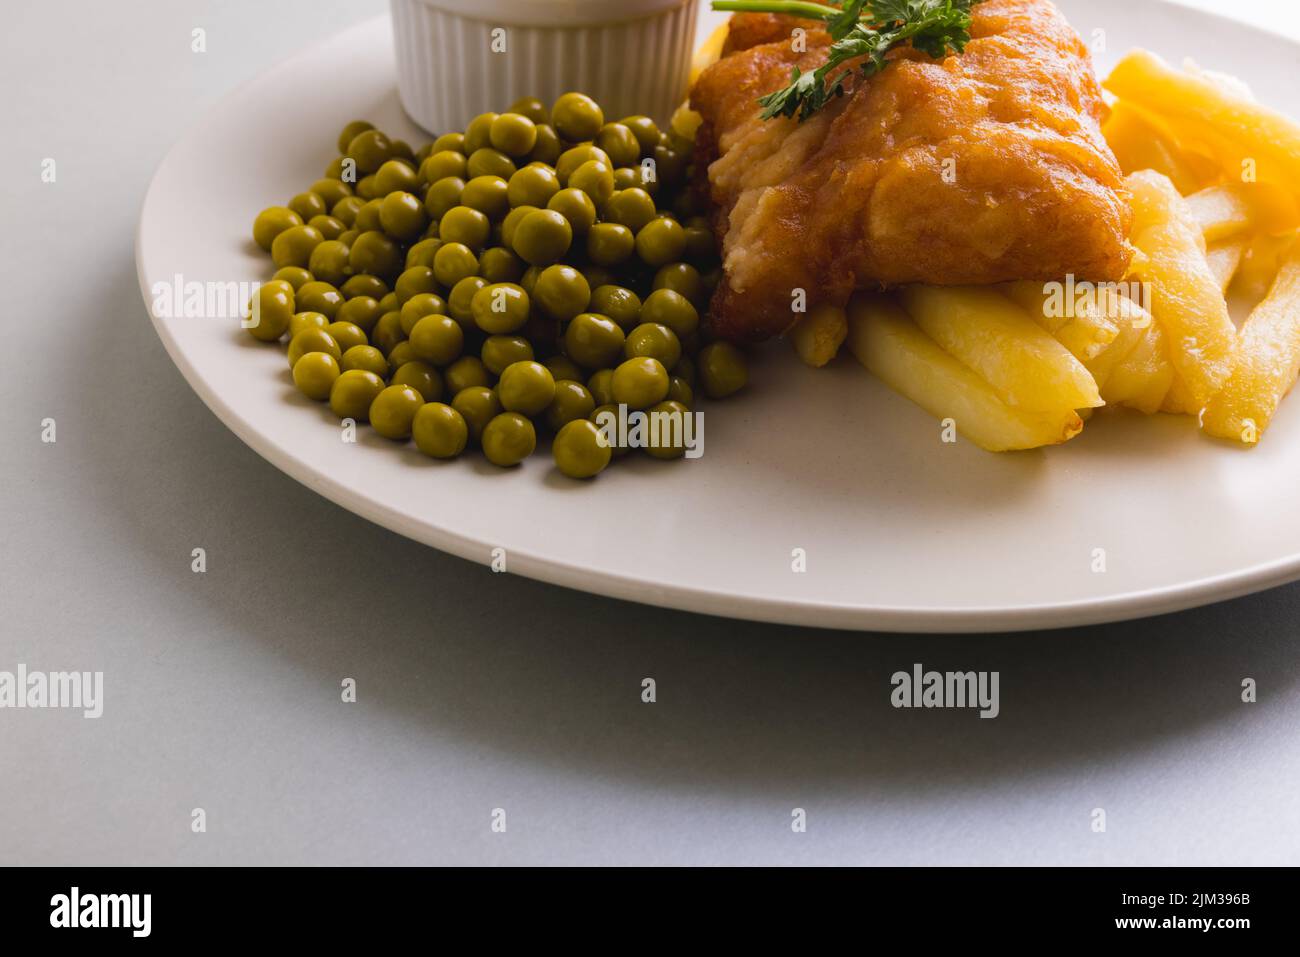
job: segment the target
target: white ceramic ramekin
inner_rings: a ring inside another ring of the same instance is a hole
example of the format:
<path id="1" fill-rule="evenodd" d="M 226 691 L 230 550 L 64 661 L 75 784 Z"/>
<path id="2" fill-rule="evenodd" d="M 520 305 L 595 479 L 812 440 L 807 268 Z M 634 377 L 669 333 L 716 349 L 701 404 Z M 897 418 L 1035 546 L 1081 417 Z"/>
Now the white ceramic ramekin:
<path id="1" fill-rule="evenodd" d="M 687 93 L 698 0 L 391 0 L 400 101 L 411 118 L 433 135 L 464 128 L 478 113 L 503 110 L 522 96 L 537 96 L 549 105 L 562 93 L 577 89 L 600 102 L 609 120 L 641 113 L 665 122 Z"/>

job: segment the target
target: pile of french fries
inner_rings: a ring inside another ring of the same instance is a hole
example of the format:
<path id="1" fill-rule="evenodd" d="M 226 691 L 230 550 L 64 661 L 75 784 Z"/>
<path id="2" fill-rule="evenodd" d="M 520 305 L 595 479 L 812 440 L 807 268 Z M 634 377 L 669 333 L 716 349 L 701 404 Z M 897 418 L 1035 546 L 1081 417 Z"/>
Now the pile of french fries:
<path id="1" fill-rule="evenodd" d="M 1116 99 L 1103 130 L 1127 177 L 1135 216 L 1131 241 L 1136 251 L 1127 281 L 1105 295 L 1078 297 L 1062 318 L 1059 286 L 1027 281 L 983 288 L 912 286 L 887 294 L 858 294 L 845 309 L 811 310 L 789 334 L 796 351 L 809 366 L 826 365 L 844 344 L 870 372 L 986 450 L 1005 451 L 1059 444 L 1078 434 L 1091 411 L 1102 406 L 1197 416 L 1205 434 L 1249 446 L 1258 442 L 1300 369 L 1300 124 L 1257 104 L 1243 83 L 1195 68 L 1175 69 L 1147 51 L 1135 51 L 1124 58 L 1103 85 Z M 1239 331 L 1229 315 L 1229 298 L 1256 304 Z"/>

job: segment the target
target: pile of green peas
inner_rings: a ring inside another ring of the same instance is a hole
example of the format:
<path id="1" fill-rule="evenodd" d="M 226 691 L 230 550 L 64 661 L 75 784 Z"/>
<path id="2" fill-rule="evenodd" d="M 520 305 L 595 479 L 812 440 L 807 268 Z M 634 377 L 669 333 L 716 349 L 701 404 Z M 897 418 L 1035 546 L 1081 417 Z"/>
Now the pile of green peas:
<path id="1" fill-rule="evenodd" d="M 255 219 L 252 236 L 278 269 L 257 293 L 260 321 L 248 331 L 262 342 L 286 339 L 293 380 L 303 394 L 395 441 L 413 440 L 422 453 L 449 459 L 476 445 L 497 466 L 514 466 L 534 452 L 539 425 L 553 433 L 552 450 L 557 469 L 574 478 L 594 477 L 625 449 L 611 448 L 596 423 L 599 414 L 625 404 L 630 410 L 690 412 L 699 391 L 713 400 L 730 395 L 747 385 L 745 357 L 729 343 L 708 341 L 699 319 L 720 277 L 714 236 L 690 197 L 692 143 L 641 115 L 607 123 L 599 104 L 581 93 L 566 93 L 548 109 L 536 98 L 521 99 L 505 113 L 482 113 L 462 132 L 447 133 L 418 150 L 360 120 L 346 124 L 324 176 L 284 205 L 264 209 Z M 647 448 L 657 458 L 679 458 L 682 448 Z"/>

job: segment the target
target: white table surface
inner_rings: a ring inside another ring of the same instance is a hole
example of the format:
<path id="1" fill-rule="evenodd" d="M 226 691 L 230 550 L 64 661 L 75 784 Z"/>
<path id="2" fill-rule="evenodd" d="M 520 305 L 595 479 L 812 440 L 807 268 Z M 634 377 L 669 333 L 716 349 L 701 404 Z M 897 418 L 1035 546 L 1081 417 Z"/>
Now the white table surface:
<path id="1" fill-rule="evenodd" d="M 1160 619 L 1065 632 L 959 638 L 834 633 L 731 622 L 600 599 L 516 578 L 434 552 L 366 523 L 298 486 L 241 444 L 191 393 L 154 335 L 137 287 L 132 251 L 135 217 L 152 170 L 167 147 L 229 88 L 347 23 L 384 12 L 379 0 L 185 0 L 114 4 L 45 0 L 8 9 L 0 50 L 0 176 L 3 373 L 0 377 L 0 669 L 104 671 L 106 708 L 97 721 L 59 710 L 0 710 L 0 864 L 1083 863 L 1296 863 L 1300 856 L 1300 666 L 1296 656 L 1300 585 Z M 888 676 L 917 662 L 940 669 L 999 670 L 1002 716 L 989 722 L 969 712 L 892 710 Z M 1230 13 L 1300 32 L 1300 4 L 1237 0 Z M 1242 678 L 1258 681 L 1259 703 L 1240 702 Z M 57 183 L 40 183 L 43 158 L 57 158 Z M 207 29 L 207 53 L 190 52 L 192 28 Z M 640 702 L 642 678 L 656 678 L 658 702 Z M 192 548 L 206 548 L 208 572 L 190 571 Z M 356 679 L 358 703 L 340 701 L 340 681 Z M 791 832 L 792 808 L 807 809 L 807 833 Z M 39 441 L 44 418 L 57 419 L 57 443 Z M 491 832 L 492 809 L 506 809 L 507 832 Z M 1107 810 L 1106 833 L 1090 829 L 1095 807 Z M 205 810 L 206 833 L 191 831 L 192 809 Z"/>

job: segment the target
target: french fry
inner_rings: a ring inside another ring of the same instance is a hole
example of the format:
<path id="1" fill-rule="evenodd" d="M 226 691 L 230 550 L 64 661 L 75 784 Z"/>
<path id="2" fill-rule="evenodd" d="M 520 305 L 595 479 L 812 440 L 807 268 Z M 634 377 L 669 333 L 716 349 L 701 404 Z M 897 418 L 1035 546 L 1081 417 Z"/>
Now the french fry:
<path id="1" fill-rule="evenodd" d="M 1141 171 L 1126 178 L 1132 195 L 1135 220 L 1132 242 L 1148 256 L 1141 278 L 1150 284 L 1152 312 L 1167 334 L 1170 359 L 1196 407 L 1201 407 L 1224 384 L 1231 370 L 1233 344 L 1236 334 L 1219 284 L 1206 259 L 1206 244 L 1200 227 L 1168 178 L 1151 171 Z"/>
<path id="2" fill-rule="evenodd" d="M 1107 315 L 1096 299 L 1078 298 L 1068 303 L 1055 303 L 1055 292 L 1047 289 L 1046 284 L 1032 281 L 1017 281 L 1000 286 L 1001 290 L 1062 344 L 1080 361 L 1085 362 L 1098 356 L 1112 344 L 1119 334 L 1119 324 Z"/>
<path id="3" fill-rule="evenodd" d="M 907 315 L 892 297 L 882 294 L 859 293 L 851 300 L 848 310 L 848 347 L 862 365 L 895 391 L 910 399 L 940 420 L 951 418 L 962 435 L 987 451 L 1022 450 L 1063 443 L 1081 431 L 1083 423 L 1077 412 L 1065 408 L 1054 412 L 1028 412 L 1007 406 L 984 379 L 938 346 Z"/>
<path id="4" fill-rule="evenodd" d="M 1133 308 L 1145 316 L 1132 321 L 1131 327 L 1139 333 L 1136 344 L 1114 365 L 1100 394 L 1107 404 L 1128 407 L 1149 415 L 1158 412 L 1175 378 L 1174 368 L 1169 360 L 1165 334 L 1160 325 L 1135 303 Z"/>
<path id="5" fill-rule="evenodd" d="M 1084 366 L 1059 342 L 1035 322 L 1028 313 L 998 291 L 985 287 L 946 287 L 915 285 L 901 289 L 901 303 L 920 328 L 943 349 L 983 377 L 1009 406 L 1026 411 L 1055 412 L 1059 410 L 1096 407 L 1103 404 L 1095 382 Z"/>
<path id="6" fill-rule="evenodd" d="M 1245 249 L 1231 288 L 1231 293 L 1253 301 L 1262 300 L 1272 285 L 1279 271 L 1281 259 L 1295 242 L 1295 235 L 1273 236 L 1260 234 L 1251 239 Z"/>
<path id="7" fill-rule="evenodd" d="M 1132 105 L 1122 100 L 1113 106 L 1110 115 L 1103 125 L 1102 130 L 1125 175 L 1145 169 L 1152 169 L 1169 177 L 1181 194 L 1193 193 L 1217 176 L 1217 164 L 1207 164 L 1204 158 L 1187 154 L 1153 122 Z"/>
<path id="8" fill-rule="evenodd" d="M 1256 443 L 1267 428 L 1281 400 L 1294 385 L 1300 370 L 1300 250 L 1293 245 L 1284 258 L 1276 279 L 1267 296 L 1250 315 L 1241 330 L 1231 376 L 1224 387 L 1203 410 L 1200 423 L 1206 434 L 1251 445 Z"/>
<path id="9" fill-rule="evenodd" d="M 1206 260 L 1211 270 L 1225 295 L 1236 274 L 1250 240 L 1242 236 L 1213 244 L 1207 249 Z"/>
<path id="10" fill-rule="evenodd" d="M 1186 197 L 1186 202 L 1193 217 L 1201 227 L 1207 244 L 1235 237 L 1250 230 L 1254 221 L 1254 210 L 1245 184 L 1224 184 L 1206 188 Z"/>
<path id="11" fill-rule="evenodd" d="M 689 84 L 693 87 L 700 74 L 708 67 L 719 59 L 729 33 L 729 22 L 724 22 L 718 26 L 694 52 L 689 78 Z"/>
<path id="12" fill-rule="evenodd" d="M 822 367 L 835 358 L 848 333 L 847 317 L 844 308 L 831 305 L 816 306 L 804 316 L 789 334 L 796 351 L 803 362 L 814 368 Z"/>
<path id="13" fill-rule="evenodd" d="M 1184 146 L 1194 142 L 1210 148 L 1225 170 L 1234 172 L 1231 178 L 1238 179 L 1249 169 L 1253 174 L 1250 178 L 1285 186 L 1293 192 L 1300 181 L 1300 126 L 1284 115 L 1245 98 L 1231 88 L 1205 76 L 1179 70 L 1148 51 L 1136 50 L 1123 57 L 1102 85 L 1114 95 L 1166 120 Z"/>

